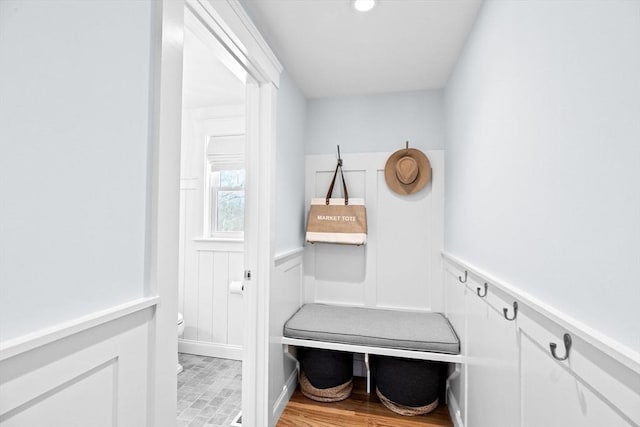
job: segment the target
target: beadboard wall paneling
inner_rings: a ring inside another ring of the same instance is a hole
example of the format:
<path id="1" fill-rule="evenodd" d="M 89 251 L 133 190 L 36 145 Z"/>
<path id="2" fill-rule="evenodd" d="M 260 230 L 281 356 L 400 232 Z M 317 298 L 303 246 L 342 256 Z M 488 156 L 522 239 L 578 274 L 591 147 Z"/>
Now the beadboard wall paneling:
<path id="1" fill-rule="evenodd" d="M 185 273 L 180 284 L 180 304 L 185 321 L 185 331 L 179 342 L 179 350 L 216 357 L 228 357 L 240 360 L 243 331 L 243 295 L 230 293 L 229 287 L 232 282 L 242 280 L 244 260 L 244 243 L 222 242 L 221 246 L 216 242 L 192 242 L 186 242 Z"/>
<path id="2" fill-rule="evenodd" d="M 307 245 L 305 251 L 305 284 L 304 301 L 395 309 L 443 311 L 444 304 L 440 252 L 443 246 L 444 213 L 444 152 L 440 150 L 430 150 L 425 152 L 430 160 L 433 171 L 433 180 L 421 192 L 408 196 L 401 196 L 388 189 L 384 177 L 384 167 L 387 159 L 391 153 L 368 153 L 343 155 L 345 178 L 348 184 L 349 198 L 364 198 L 367 208 L 368 230 L 367 245 L 353 246 L 322 244 Z M 306 160 L 306 202 L 308 208 L 311 198 L 325 196 L 334 172 L 336 159 L 334 155 L 307 155 Z M 337 183 L 334 190 L 334 197 L 342 197 L 342 185 Z"/>

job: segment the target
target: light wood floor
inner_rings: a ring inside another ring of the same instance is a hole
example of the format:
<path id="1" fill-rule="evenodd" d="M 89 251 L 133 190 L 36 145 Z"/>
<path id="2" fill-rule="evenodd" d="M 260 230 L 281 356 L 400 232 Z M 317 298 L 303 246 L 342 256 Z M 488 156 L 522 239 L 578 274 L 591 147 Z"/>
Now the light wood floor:
<path id="1" fill-rule="evenodd" d="M 330 403 L 322 403 L 313 401 L 303 396 L 298 388 L 287 405 L 277 425 L 279 427 L 359 427 L 363 426 L 372 427 L 451 427 L 452 423 L 446 406 L 442 404 L 434 411 L 427 415 L 414 417 L 407 417 L 396 414 L 384 407 L 374 392 L 370 395 L 366 393 L 366 385 L 363 378 L 354 378 L 354 391 L 350 398 L 342 402 Z"/>

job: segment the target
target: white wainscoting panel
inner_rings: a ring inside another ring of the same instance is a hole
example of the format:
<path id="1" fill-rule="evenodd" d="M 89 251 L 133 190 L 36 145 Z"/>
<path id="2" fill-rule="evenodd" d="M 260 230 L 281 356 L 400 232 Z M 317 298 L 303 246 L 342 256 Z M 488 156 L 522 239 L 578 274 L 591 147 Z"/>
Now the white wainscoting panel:
<path id="1" fill-rule="evenodd" d="M 466 301 L 467 287 L 457 285 L 458 279 L 447 271 L 444 275 L 445 287 L 445 308 L 444 313 L 452 325 L 460 341 L 461 355 L 467 355 L 467 342 L 468 344 L 466 305 Z M 467 363 L 462 365 L 450 366 L 450 376 L 447 382 L 447 399 L 450 413 L 456 427 L 460 427 L 465 426 L 466 402 Z"/>
<path id="2" fill-rule="evenodd" d="M 148 393 L 150 392 L 148 379 L 149 369 L 150 334 L 149 325 L 153 318 L 154 309 L 151 307 L 117 318 L 12 356 L 0 362 L 0 426 L 5 427 L 28 427 L 143 426 L 148 425 Z"/>
<path id="3" fill-rule="evenodd" d="M 433 173 L 433 180 L 424 190 L 409 196 L 401 196 L 389 190 L 384 178 L 384 167 L 387 159 L 392 153 L 343 154 L 345 177 L 348 185 L 349 197 L 365 199 L 368 224 L 368 244 L 359 247 L 353 246 L 322 244 L 307 245 L 305 251 L 305 302 L 320 302 L 382 308 L 443 311 L 444 303 L 440 252 L 443 245 L 444 215 L 444 152 L 439 149 L 425 152 L 431 162 Z M 336 157 L 329 155 L 307 155 L 306 160 L 306 199 L 308 204 L 312 198 L 325 196 L 335 169 Z M 334 197 L 342 197 L 342 186 L 339 180 L 334 187 Z"/>
<path id="4" fill-rule="evenodd" d="M 185 322 L 185 331 L 179 342 L 179 351 L 217 357 L 241 359 L 241 354 L 244 318 L 244 295 L 231 294 L 229 286 L 233 281 L 243 281 L 244 243 L 205 241 L 186 242 L 184 278 L 180 284 L 180 303 Z"/>
<path id="5" fill-rule="evenodd" d="M 528 371 L 534 375 L 540 374 L 554 385 L 554 390 L 548 392 L 550 396 L 567 384 L 562 378 L 566 370 L 574 387 L 568 395 L 565 389 L 560 395 L 569 406 L 579 404 L 580 414 L 575 408 L 567 407 L 567 412 L 578 425 L 590 426 L 605 425 L 598 421 L 611 418 L 611 425 L 640 426 L 640 373 L 623 364 L 603 348 L 598 349 L 576 334 L 570 334 L 572 338 L 572 345 L 569 358 L 564 361 L 555 360 L 550 353 L 549 343 L 557 343 L 557 354 L 562 357 L 565 353 L 562 335 L 567 331 L 528 307 L 524 305 L 518 322 L 524 352 L 525 343 L 536 344 L 542 357 L 535 360 L 539 363 L 531 364 L 532 360 L 521 353 L 522 388 L 523 398 L 523 414 L 529 420 L 534 403 L 524 400 L 529 396 L 524 394 L 532 388 L 536 389 L 538 379 L 526 375 Z M 551 399 L 547 402 L 550 407 L 560 411 L 559 402 Z M 627 424 L 619 424 L 613 413 Z M 607 409 L 601 405 L 606 402 Z M 590 395 L 585 390 L 590 390 Z"/>
<path id="6" fill-rule="evenodd" d="M 270 425 L 275 425 L 297 385 L 297 362 L 285 353 L 281 341 L 285 322 L 298 310 L 302 303 L 303 257 L 303 249 L 300 249 L 276 256 L 271 272 L 269 326 L 269 407 L 272 408 Z"/>
<path id="7" fill-rule="evenodd" d="M 432 185 L 419 193 L 409 196 L 403 196 L 387 190 L 384 174 L 384 170 L 377 170 L 377 202 L 375 206 L 377 217 L 377 253 L 378 265 L 383 266 L 377 270 L 376 296 L 378 306 L 423 309 L 431 306 L 431 288 L 427 286 L 429 275 L 433 268 L 433 259 L 428 256 L 430 247 L 433 243 L 433 232 L 430 228 L 433 208 Z M 435 259 L 436 263 L 439 267 L 439 260 Z"/>
<path id="8" fill-rule="evenodd" d="M 44 425 L 43 420 L 51 420 L 56 419 L 68 426 L 81 426 L 91 420 L 92 426 L 101 427 L 99 426 L 110 427 L 116 425 L 117 407 L 117 358 L 96 367 L 64 383 L 26 404 L 29 408 L 21 407 L 17 408 L 15 416 L 9 414 L 6 422 L 0 422 L 5 427 L 20 427 Z M 60 417 L 62 411 L 65 415 Z"/>
<path id="9" fill-rule="evenodd" d="M 520 421 L 519 374 L 519 354 L 518 333 L 515 322 L 507 320 L 504 316 L 503 309 L 510 306 L 510 301 L 504 300 L 491 301 L 489 295 L 494 296 L 493 292 L 483 298 L 477 295 L 485 290 L 482 285 L 469 278 L 467 284 L 466 312 L 467 316 L 466 350 L 467 354 L 467 401 L 466 406 L 469 413 L 474 415 L 467 420 L 467 427 L 516 427 Z M 484 396 L 489 389 L 494 398 L 488 399 Z M 510 307 L 508 314 L 513 315 Z"/>
<path id="10" fill-rule="evenodd" d="M 227 291 L 227 343 L 233 345 L 242 346 L 243 340 L 244 318 L 244 300 L 242 295 L 232 293 Z M 244 252 L 229 252 L 228 267 L 228 283 L 237 282 L 242 282 L 244 279 Z"/>
<path id="11" fill-rule="evenodd" d="M 449 384 L 449 404 L 462 412 L 460 418 L 467 427 L 501 426 L 540 427 L 582 426 L 591 427 L 601 426 L 640 427 L 640 372 L 637 368 L 637 360 L 628 357 L 629 353 L 620 347 L 611 348 L 578 323 L 547 313 L 554 313 L 553 309 L 521 293 L 512 285 L 503 283 L 445 253 L 446 312 L 462 341 L 462 351 L 467 361 L 466 374 L 451 380 Z M 572 338 L 572 346 L 567 360 L 556 360 L 551 354 L 550 343 L 557 343 L 557 356 L 566 355 L 562 336 L 568 332 Z M 509 316 L 513 316 L 513 301 L 518 302 L 518 314 L 514 321 L 505 320 L 503 309 L 507 308 Z M 488 285 L 487 297 L 482 298 L 476 293 L 484 293 L 484 282 Z"/>
<path id="12" fill-rule="evenodd" d="M 549 356 L 548 348 L 544 348 L 537 344 L 526 334 L 522 334 L 521 362 L 522 414 L 522 427 L 536 427 L 540 426 L 557 427 L 571 426 L 590 427 L 629 427 L 638 424 L 632 424 L 631 420 L 625 418 L 613 407 L 605 402 L 606 397 L 595 394 L 593 389 L 573 372 Z M 561 345 L 559 350 L 562 355 L 563 350 Z"/>
<path id="13" fill-rule="evenodd" d="M 179 270 L 180 274 L 178 279 L 179 295 L 179 310 L 185 318 L 185 331 L 183 335 L 183 339 L 197 340 L 197 329 L 193 325 L 197 325 L 197 318 L 186 317 L 184 313 L 191 313 L 190 316 L 197 315 L 198 308 L 197 303 L 198 296 L 197 287 L 192 284 L 197 283 L 198 271 L 197 259 L 192 248 L 193 244 L 192 239 L 195 234 L 195 221 L 189 219 L 187 215 L 191 216 L 195 208 L 195 203 L 197 198 L 197 187 L 191 186 L 196 180 L 190 180 L 186 183 L 184 179 L 181 182 L 181 193 L 180 197 L 181 203 L 180 230 L 179 243 L 180 241 Z M 192 325 L 189 329 L 186 326 L 186 325 Z"/>
<path id="14" fill-rule="evenodd" d="M 209 251 L 195 251 L 197 269 L 195 271 L 197 276 L 194 289 L 197 296 L 193 304 L 197 307 L 196 313 L 187 312 L 187 320 L 185 324 L 185 336 L 195 333 L 196 340 L 207 342 L 226 342 L 226 317 L 222 318 L 223 322 L 213 322 L 213 312 L 218 313 L 221 309 L 226 309 L 226 293 L 214 296 L 214 288 L 216 284 L 224 283 L 227 279 L 227 269 L 214 268 L 215 265 L 219 266 L 228 264 L 228 254 Z"/>

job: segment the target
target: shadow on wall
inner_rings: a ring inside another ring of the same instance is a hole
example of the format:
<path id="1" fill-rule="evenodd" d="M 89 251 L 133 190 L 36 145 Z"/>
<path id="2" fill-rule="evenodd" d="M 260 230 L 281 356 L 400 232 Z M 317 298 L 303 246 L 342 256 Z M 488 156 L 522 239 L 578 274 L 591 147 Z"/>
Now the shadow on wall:
<path id="1" fill-rule="evenodd" d="M 327 244 L 314 244 L 315 252 L 315 276 L 317 280 L 337 282 L 359 283 L 365 280 L 366 274 L 366 245 L 358 246 Z"/>

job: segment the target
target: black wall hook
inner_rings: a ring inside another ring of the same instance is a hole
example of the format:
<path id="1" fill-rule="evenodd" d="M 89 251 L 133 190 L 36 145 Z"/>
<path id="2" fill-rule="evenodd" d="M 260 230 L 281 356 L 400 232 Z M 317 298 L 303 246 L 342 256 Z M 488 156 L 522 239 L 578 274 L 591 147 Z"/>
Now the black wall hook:
<path id="1" fill-rule="evenodd" d="M 565 349 L 565 355 L 562 357 L 558 357 L 556 353 L 556 349 L 557 347 L 556 343 L 550 343 L 550 350 L 552 355 L 556 360 L 563 361 L 567 359 L 568 359 L 570 350 L 572 345 L 572 341 L 571 336 L 567 333 L 563 334 L 563 338 Z"/>
<path id="2" fill-rule="evenodd" d="M 517 301 L 514 301 L 513 306 L 513 310 L 514 312 L 512 317 L 508 317 L 508 308 L 503 308 L 503 313 L 506 320 L 512 321 L 516 319 L 518 310 L 518 305 Z"/>
<path id="3" fill-rule="evenodd" d="M 458 276 L 458 278 L 461 283 L 466 283 L 467 281 L 468 273 L 469 272 L 465 270 L 464 275 L 464 279 L 460 276 Z"/>
<path id="4" fill-rule="evenodd" d="M 488 285 L 486 281 L 483 286 L 484 286 L 484 293 L 481 294 L 481 289 L 479 286 L 477 289 L 477 294 L 479 297 L 483 298 L 487 295 L 488 289 Z"/>

